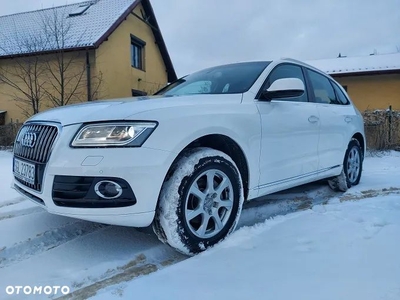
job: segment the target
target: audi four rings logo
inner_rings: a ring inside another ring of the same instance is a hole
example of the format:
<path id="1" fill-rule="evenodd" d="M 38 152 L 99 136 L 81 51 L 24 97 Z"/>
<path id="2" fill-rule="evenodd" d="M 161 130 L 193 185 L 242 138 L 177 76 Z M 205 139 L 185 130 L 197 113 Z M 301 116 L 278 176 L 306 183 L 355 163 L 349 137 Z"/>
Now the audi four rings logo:
<path id="1" fill-rule="evenodd" d="M 37 139 L 37 135 L 36 133 L 28 132 L 29 133 L 25 133 L 22 138 L 21 143 L 22 146 L 32 148 L 34 147 Z"/>

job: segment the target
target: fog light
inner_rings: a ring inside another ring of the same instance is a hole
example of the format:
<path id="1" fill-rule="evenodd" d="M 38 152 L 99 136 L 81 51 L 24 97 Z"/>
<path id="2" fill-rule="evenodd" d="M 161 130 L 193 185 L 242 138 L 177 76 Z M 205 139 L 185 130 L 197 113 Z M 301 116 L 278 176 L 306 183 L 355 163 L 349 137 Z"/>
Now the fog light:
<path id="1" fill-rule="evenodd" d="M 115 199 L 121 196 L 123 191 L 121 186 L 118 183 L 111 181 L 104 180 L 99 182 L 95 185 L 95 191 L 98 196 L 104 199 Z"/>

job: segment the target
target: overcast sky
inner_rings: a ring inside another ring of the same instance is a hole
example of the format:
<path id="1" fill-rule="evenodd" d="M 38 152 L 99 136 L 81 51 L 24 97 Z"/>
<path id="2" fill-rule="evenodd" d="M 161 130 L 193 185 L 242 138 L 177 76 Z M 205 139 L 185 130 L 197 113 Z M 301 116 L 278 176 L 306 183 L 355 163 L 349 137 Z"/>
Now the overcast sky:
<path id="1" fill-rule="evenodd" d="M 380 52 L 396 52 L 396 45 L 400 50 L 400 0 L 246 0 L 151 0 L 160 26 L 170 54 L 179 77 L 202 68 L 218 64 L 250 60 L 267 60 L 283 57 L 290 57 L 305 60 L 337 57 L 339 52 L 346 55 L 359 55 L 373 53 L 375 48 Z M 1 0 L 0 15 L 43 8 L 82 1 L 68 0 Z"/>

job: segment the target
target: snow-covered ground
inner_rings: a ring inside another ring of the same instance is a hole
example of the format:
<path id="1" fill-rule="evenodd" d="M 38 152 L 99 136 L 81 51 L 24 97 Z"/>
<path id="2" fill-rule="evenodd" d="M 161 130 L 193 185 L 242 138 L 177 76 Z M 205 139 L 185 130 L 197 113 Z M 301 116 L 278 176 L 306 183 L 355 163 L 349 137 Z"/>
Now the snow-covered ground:
<path id="1" fill-rule="evenodd" d="M 49 296 L 7 295 L 6 286 L 69 286 L 72 294 L 64 299 L 76 298 L 115 299 L 122 297 L 128 299 L 333 299 L 400 299 L 400 152 L 391 152 L 381 157 L 366 157 L 361 184 L 344 194 L 331 192 L 325 183 L 316 183 L 269 196 L 245 205 L 238 230 L 224 242 L 200 255 L 188 259 L 158 241 L 149 228 L 137 229 L 103 225 L 51 215 L 29 201 L 24 200 L 10 188 L 11 178 L 11 153 L 0 151 L 0 299 L 44 299 Z"/>

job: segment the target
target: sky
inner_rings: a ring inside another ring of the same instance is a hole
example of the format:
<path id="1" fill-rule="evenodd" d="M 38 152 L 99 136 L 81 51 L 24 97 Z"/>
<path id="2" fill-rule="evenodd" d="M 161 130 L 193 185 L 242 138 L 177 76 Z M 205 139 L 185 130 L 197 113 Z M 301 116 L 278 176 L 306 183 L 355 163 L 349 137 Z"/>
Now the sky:
<path id="1" fill-rule="evenodd" d="M 302 60 L 310 60 L 337 57 L 339 53 L 350 56 L 359 55 L 367 55 L 374 52 L 381 53 L 395 52 L 400 50 L 400 0 L 278 0 L 250 0 L 246 1 L 238 0 L 151 0 L 159 24 L 177 73 L 179 77 L 203 68 L 220 64 L 252 60 L 269 60 L 284 57 L 289 57 Z M 4 15 L 25 11 L 79 2 L 75 0 L 1 0 L 0 15 Z"/>

